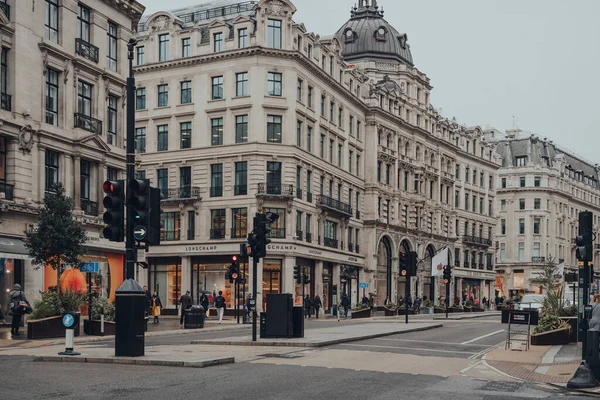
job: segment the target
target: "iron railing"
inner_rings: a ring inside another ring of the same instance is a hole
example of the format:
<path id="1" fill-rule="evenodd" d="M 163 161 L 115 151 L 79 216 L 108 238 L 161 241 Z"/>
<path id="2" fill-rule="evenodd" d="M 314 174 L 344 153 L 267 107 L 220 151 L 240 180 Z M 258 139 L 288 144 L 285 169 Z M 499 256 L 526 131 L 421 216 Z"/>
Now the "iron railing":
<path id="1" fill-rule="evenodd" d="M 464 261 L 463 266 L 465 268 L 469 268 L 469 263 L 468 261 Z"/>
<path id="2" fill-rule="evenodd" d="M 99 48 L 84 40 L 76 37 L 76 44 L 75 49 L 77 54 L 94 62 L 98 64 L 99 58 Z"/>
<path id="3" fill-rule="evenodd" d="M 234 185 L 234 195 L 238 196 L 239 195 L 247 195 L 247 185 L 245 184 L 243 185 Z"/>
<path id="4" fill-rule="evenodd" d="M 193 229 L 191 229 L 187 231 L 187 240 L 194 240 L 195 238 L 195 230 Z"/>
<path id="5" fill-rule="evenodd" d="M 88 199 L 81 199 L 81 209 L 83 210 L 84 214 L 92 216 L 98 216 L 98 202 L 91 201 Z"/>
<path id="6" fill-rule="evenodd" d="M 311 192 L 307 192 L 307 197 L 306 201 L 310 203 L 312 203 L 313 199 L 313 196 Z"/>
<path id="7" fill-rule="evenodd" d="M 358 253 L 360 252 L 358 243 L 355 247 L 355 252 Z"/>
<path id="8" fill-rule="evenodd" d="M 224 239 L 225 237 L 225 229 L 210 229 L 210 239 Z"/>
<path id="9" fill-rule="evenodd" d="M 491 246 L 492 244 L 492 240 L 490 239 L 476 236 L 468 235 L 463 235 L 463 242 L 473 244 L 487 246 Z"/>
<path id="10" fill-rule="evenodd" d="M 210 187 L 210 197 L 221 197 L 223 194 L 223 187 L 221 186 Z"/>
<path id="11" fill-rule="evenodd" d="M 231 228 L 231 238 L 245 238 L 247 235 L 247 229 L 245 228 L 237 227 L 235 228 Z"/>
<path id="12" fill-rule="evenodd" d="M 285 237 L 285 228 L 271 228 L 271 233 L 270 231 L 269 237 L 272 238 L 284 239 Z"/>
<path id="13" fill-rule="evenodd" d="M 177 188 L 161 189 L 161 200 L 172 200 L 195 199 L 200 198 L 200 188 L 192 186 L 186 185 Z"/>
<path id="14" fill-rule="evenodd" d="M 533 263 L 544 263 L 546 261 L 545 258 L 546 257 L 538 256 L 532 256 L 531 261 Z"/>
<path id="15" fill-rule="evenodd" d="M 102 136 L 102 121 L 99 120 L 86 115 L 85 114 L 75 113 L 75 127 L 83 129 L 97 134 Z"/>
<path id="16" fill-rule="evenodd" d="M 338 240 L 336 239 L 329 238 L 325 237 L 324 240 L 324 244 L 326 247 L 337 248 L 338 248 Z"/>
<path id="17" fill-rule="evenodd" d="M 360 219 L 361 215 L 360 211 L 358 210 L 356 210 L 356 219 Z"/>
<path id="18" fill-rule="evenodd" d="M 1 93 L 0 98 L 1 96 L 1 103 L 0 105 L 3 110 L 10 111 L 12 110 L 12 96 L 6 93 Z M 2 3 L 0 3 L 0 4 L 4 4 Z"/>
<path id="19" fill-rule="evenodd" d="M 4 193 L 4 199 L 7 200 L 14 200 L 14 185 L 3 182 L 0 182 L 0 193 Z"/>
<path id="20" fill-rule="evenodd" d="M 312 235 L 309 231 L 307 234 L 306 232 L 306 241 L 307 243 L 311 243 L 312 241 Z"/>
<path id="21" fill-rule="evenodd" d="M 317 202 L 320 206 L 324 206 L 330 209 L 333 209 L 347 215 L 352 215 L 351 206 L 338 200 L 332 198 L 324 195 L 318 195 L 317 198 Z"/>
<path id="22" fill-rule="evenodd" d="M 354 250 L 354 246 L 353 243 L 349 243 L 348 246 L 348 251 L 352 252 Z"/>
<path id="23" fill-rule="evenodd" d="M 169 231 L 162 230 L 161 233 L 161 241 L 176 241 L 180 240 L 180 231 L 178 228 L 177 230 Z"/>
<path id="24" fill-rule="evenodd" d="M 303 239 L 303 231 L 300 230 L 296 230 L 296 239 L 302 241 Z"/>
<path id="25" fill-rule="evenodd" d="M 258 186 L 258 194 L 265 195 L 285 196 L 289 196 L 293 197 L 294 193 L 294 186 L 289 184 L 285 184 L 259 183 Z"/>
<path id="26" fill-rule="evenodd" d="M 302 189 L 298 188 L 296 190 L 296 198 L 302 200 L 303 196 L 303 192 Z"/>

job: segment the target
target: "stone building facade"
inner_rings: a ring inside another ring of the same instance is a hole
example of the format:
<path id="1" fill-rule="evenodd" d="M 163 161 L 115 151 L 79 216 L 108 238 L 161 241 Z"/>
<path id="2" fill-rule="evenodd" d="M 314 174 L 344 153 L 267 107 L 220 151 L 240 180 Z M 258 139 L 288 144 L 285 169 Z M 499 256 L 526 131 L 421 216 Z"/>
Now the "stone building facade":
<path id="1" fill-rule="evenodd" d="M 135 1 L 89 0 L 85 4 L 72 0 L 49 0 L 36 2 L 17 0 L 5 0 L 0 3 L 0 33 L 2 37 L 0 133 L 0 208 L 2 217 L 0 221 L 0 304 L 5 305 L 6 291 L 15 283 L 21 283 L 29 299 L 37 298 L 40 292 L 56 284 L 56 272 L 44 266 L 32 266 L 22 241 L 26 232 L 34 229 L 39 208 L 45 195 L 56 182 L 64 184 L 68 196 L 74 199 L 76 218 L 86 226 L 88 238 L 84 260 L 101 262 L 101 273 L 94 277 L 94 283 L 111 294 L 123 278 L 123 246 L 110 243 L 100 236 L 103 225 L 101 216 L 102 182 L 108 178 L 123 178 L 125 165 L 124 137 L 125 127 L 125 77 L 127 73 L 126 45 L 145 7 Z"/>
<path id="2" fill-rule="evenodd" d="M 492 237 L 495 220 L 488 206 L 493 203 L 496 161 L 491 148 L 483 142 L 481 128 L 466 128 L 442 117 L 429 103 L 432 87 L 428 77 L 414 67 L 407 38 L 386 22 L 376 2 L 362 1 L 352 11 L 350 20 L 332 36 L 320 36 L 308 31 L 304 25 L 291 20 L 297 7 L 289 0 L 224 1 L 149 15 L 138 26 L 136 57 L 136 157 L 139 176 L 148 178 L 162 191 L 162 244 L 148 251 L 149 271 L 140 271 L 139 280 L 158 291 L 167 307 L 177 309 L 177 300 L 183 290 L 191 290 L 196 299 L 201 290 L 224 290 L 230 308 L 233 304 L 232 286 L 224 277 L 225 270 L 252 228 L 252 216 L 258 211 L 275 211 L 281 218 L 273 225 L 267 257 L 258 266 L 260 308 L 267 293 L 302 293 L 302 287 L 293 281 L 293 266 L 304 266 L 312 277 L 304 292 L 322 299 L 327 313 L 344 292 L 357 304 L 364 293 L 375 293 L 380 305 L 387 296 L 396 300 L 405 284 L 398 277 L 398 253 L 405 249 L 419 252 L 419 276 L 412 281 L 413 293 L 430 297 L 440 293 L 439 282 L 431 280 L 431 256 L 447 245 L 452 264 L 457 253 L 460 259 L 451 290 L 459 297 L 466 289 L 484 298 L 494 278 Z M 250 282 L 252 277 L 247 267 L 242 275 Z M 359 289 L 359 283 L 368 283 L 367 289 Z"/>

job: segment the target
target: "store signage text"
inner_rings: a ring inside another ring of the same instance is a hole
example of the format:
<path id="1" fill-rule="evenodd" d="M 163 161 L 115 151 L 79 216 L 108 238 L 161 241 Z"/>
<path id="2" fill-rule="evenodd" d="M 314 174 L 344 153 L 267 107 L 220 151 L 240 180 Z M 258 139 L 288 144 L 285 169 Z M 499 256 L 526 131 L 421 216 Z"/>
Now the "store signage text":
<path id="1" fill-rule="evenodd" d="M 319 255 L 319 256 L 322 255 L 322 251 L 317 250 L 309 249 L 308 253 L 310 254 Z"/>
<path id="2" fill-rule="evenodd" d="M 352 256 L 348 258 L 349 261 L 358 262 L 358 259 L 356 257 L 352 257 Z"/>
<path id="3" fill-rule="evenodd" d="M 218 246 L 214 245 L 199 245 L 195 246 L 187 246 L 185 249 L 185 251 L 191 252 L 196 251 L 216 251 L 218 248 Z"/>
<path id="4" fill-rule="evenodd" d="M 270 245 L 267 245 L 267 249 L 269 250 L 273 250 L 278 251 L 278 250 L 287 251 L 296 251 L 296 246 L 294 245 L 281 245 L 274 244 Z"/>

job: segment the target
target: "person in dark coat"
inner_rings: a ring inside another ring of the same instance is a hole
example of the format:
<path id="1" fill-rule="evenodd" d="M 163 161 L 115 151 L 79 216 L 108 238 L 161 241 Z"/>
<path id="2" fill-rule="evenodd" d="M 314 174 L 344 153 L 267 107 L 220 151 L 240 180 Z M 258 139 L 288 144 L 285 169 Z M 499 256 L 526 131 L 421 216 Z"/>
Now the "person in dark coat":
<path id="1" fill-rule="evenodd" d="M 13 286 L 13 290 L 9 294 L 8 308 L 7 313 L 12 316 L 11 331 L 11 336 L 20 336 L 19 332 L 19 328 L 21 321 L 23 313 L 20 308 L 18 311 L 11 310 L 11 306 L 14 302 L 27 301 L 24 293 L 23 293 L 21 285 L 17 283 Z"/>
<path id="2" fill-rule="evenodd" d="M 409 295 L 407 299 L 407 304 L 409 309 L 411 309 L 413 305 L 413 300 L 411 295 Z"/>
<path id="3" fill-rule="evenodd" d="M 181 296 L 180 301 L 181 308 L 180 325 L 184 325 L 183 324 L 186 314 L 192 306 L 192 298 L 190 294 L 190 293 L 189 289 L 185 294 Z"/>
<path id="4" fill-rule="evenodd" d="M 208 297 L 204 292 L 201 296 L 199 301 L 202 307 L 203 307 L 207 317 L 206 318 L 208 319 L 209 302 L 209 298 Z"/>
<path id="5" fill-rule="evenodd" d="M 322 302 L 319 296 L 317 295 L 316 295 L 313 301 L 313 306 L 315 309 L 315 314 L 317 320 L 319 317 L 319 311 L 322 306 Z"/>
<path id="6" fill-rule="evenodd" d="M 163 307 L 161 300 L 156 291 L 155 291 L 152 297 L 152 314 L 154 318 L 154 324 L 158 324 L 160 322 L 159 319 L 160 314 L 161 316 L 161 311 Z"/>
<path id="7" fill-rule="evenodd" d="M 151 314 L 152 300 L 152 295 L 149 291 L 147 286 L 145 286 L 143 287 L 146 303 L 146 315 L 150 316 L 149 315 Z"/>
<path id="8" fill-rule="evenodd" d="M 369 303 L 369 299 L 365 296 L 367 295 L 363 295 L 363 299 L 362 297 L 361 303 L 364 305 L 368 305 Z"/>
<path id="9" fill-rule="evenodd" d="M 347 317 L 348 313 L 348 309 L 350 305 L 350 300 L 346 293 L 343 293 L 341 300 L 341 304 L 344 309 L 345 313 L 345 317 Z"/>
<path id="10" fill-rule="evenodd" d="M 311 314 L 311 312 L 312 302 L 308 294 L 306 296 L 304 299 L 305 317 L 306 318 L 307 316 L 310 320 Z"/>

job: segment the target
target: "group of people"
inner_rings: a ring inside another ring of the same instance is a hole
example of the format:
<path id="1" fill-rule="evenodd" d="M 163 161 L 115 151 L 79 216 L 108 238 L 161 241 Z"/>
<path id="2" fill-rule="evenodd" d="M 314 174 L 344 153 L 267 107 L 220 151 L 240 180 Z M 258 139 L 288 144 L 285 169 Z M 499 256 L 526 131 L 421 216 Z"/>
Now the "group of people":
<path id="1" fill-rule="evenodd" d="M 306 295 L 306 296 L 303 301 L 304 305 L 305 313 L 305 318 L 311 318 L 311 312 L 314 307 L 314 309 L 316 318 L 318 319 L 319 317 L 319 311 L 320 309 L 323 305 L 319 295 L 314 296 L 312 300 L 309 295 Z"/>

